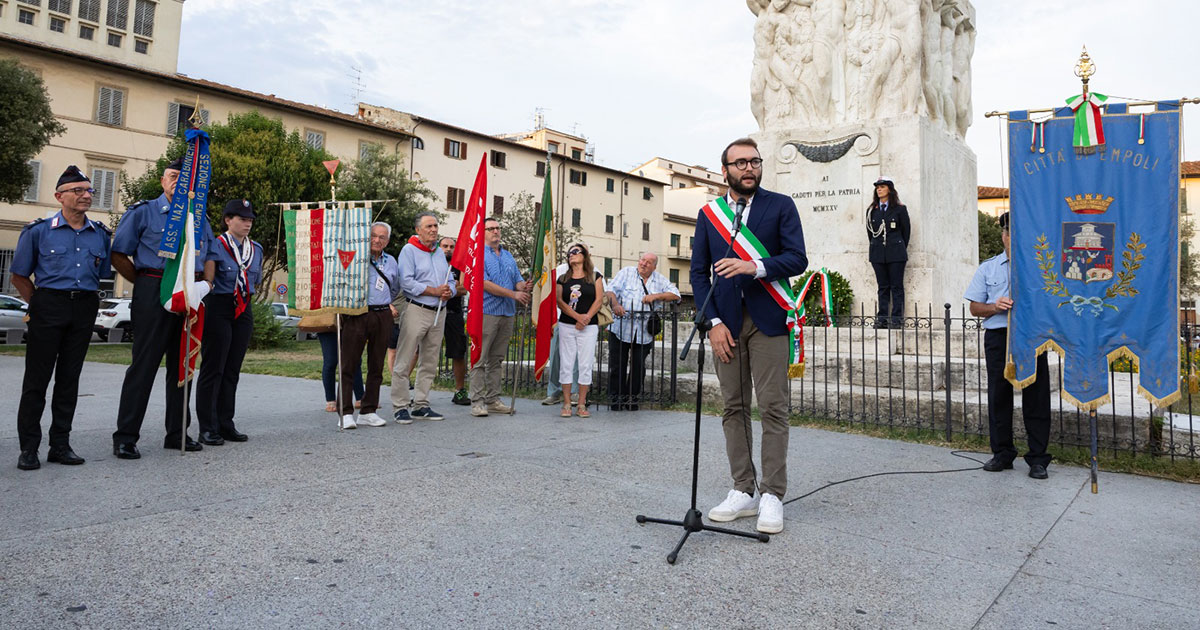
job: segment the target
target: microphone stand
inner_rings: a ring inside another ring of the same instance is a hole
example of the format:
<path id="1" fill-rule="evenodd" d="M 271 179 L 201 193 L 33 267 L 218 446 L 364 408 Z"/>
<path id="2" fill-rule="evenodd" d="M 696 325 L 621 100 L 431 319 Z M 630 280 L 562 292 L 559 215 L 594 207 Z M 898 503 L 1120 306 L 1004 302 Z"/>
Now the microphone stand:
<path id="1" fill-rule="evenodd" d="M 670 520 L 637 515 L 636 520 L 639 524 L 652 523 L 680 526 L 684 531 L 681 538 L 674 548 L 667 556 L 668 564 L 674 564 L 682 547 L 692 533 L 703 531 L 708 531 L 754 539 L 765 543 L 770 541 L 769 535 L 761 532 L 747 532 L 708 525 L 703 522 L 703 515 L 697 508 L 697 500 L 701 410 L 702 405 L 705 346 L 702 339 L 699 346 L 695 409 L 691 492 L 691 505 L 682 520 Z M 680 360 L 684 360 L 689 352 L 692 343 L 697 331 L 706 332 L 712 327 L 704 314 L 715 292 L 715 283 L 716 275 L 714 262 L 714 282 L 704 302 L 696 312 L 693 329 L 684 345 Z M 732 252 L 732 245 L 740 232 L 742 225 L 742 217 L 745 206 L 744 201 L 739 200 L 732 237 L 723 258 L 729 257 Z"/>

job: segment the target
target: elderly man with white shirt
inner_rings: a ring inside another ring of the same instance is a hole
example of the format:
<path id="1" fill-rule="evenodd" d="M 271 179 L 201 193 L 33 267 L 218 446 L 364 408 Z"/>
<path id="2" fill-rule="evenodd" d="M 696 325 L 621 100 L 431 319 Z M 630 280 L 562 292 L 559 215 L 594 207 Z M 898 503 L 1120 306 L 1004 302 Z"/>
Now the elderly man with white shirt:
<path id="1" fill-rule="evenodd" d="M 608 327 L 609 361 L 609 404 L 612 411 L 638 410 L 645 373 L 646 360 L 652 349 L 655 336 L 647 328 L 647 323 L 657 304 L 681 300 L 680 291 L 664 276 L 656 271 L 658 258 L 653 252 L 643 252 L 636 265 L 622 268 L 608 285 L 608 295 L 614 314 L 614 322 Z"/>

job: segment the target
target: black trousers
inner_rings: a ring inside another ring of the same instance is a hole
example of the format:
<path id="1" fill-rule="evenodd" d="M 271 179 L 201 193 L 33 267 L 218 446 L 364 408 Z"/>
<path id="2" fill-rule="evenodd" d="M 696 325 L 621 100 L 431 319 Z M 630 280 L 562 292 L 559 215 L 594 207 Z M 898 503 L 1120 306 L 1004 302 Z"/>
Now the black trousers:
<path id="1" fill-rule="evenodd" d="M 352 396 L 354 376 L 361 365 L 364 347 L 367 351 L 367 374 L 364 384 L 364 394 L 360 401 L 360 414 L 375 413 L 379 406 L 379 393 L 382 382 L 388 342 L 393 324 L 390 310 L 373 310 L 358 315 L 341 317 L 341 358 L 340 362 L 341 396 L 339 407 L 343 416 L 353 414 Z M 397 357 L 396 362 L 412 360 Z M 397 363 L 403 367 L 407 363 Z"/>
<path id="2" fill-rule="evenodd" d="M 230 434 L 236 430 L 234 422 L 236 393 L 242 365 L 253 331 L 253 306 L 249 302 L 241 316 L 234 318 L 235 303 L 233 294 L 209 294 L 205 300 L 205 315 L 201 356 L 201 366 L 196 385 L 196 413 L 201 432 Z"/>
<path id="3" fill-rule="evenodd" d="M 184 317 L 165 311 L 159 300 L 160 278 L 139 275 L 135 280 L 131 309 L 131 322 L 133 327 L 132 362 L 126 373 L 121 390 L 116 430 L 113 435 L 114 444 L 137 442 L 159 365 L 165 354 L 166 360 L 165 390 L 166 408 L 164 421 L 166 432 L 164 444 L 177 445 L 183 436 L 183 413 L 187 412 L 190 426 L 190 410 L 186 409 L 185 389 L 178 386 L 178 366 Z"/>
<path id="4" fill-rule="evenodd" d="M 609 361 L 609 401 L 611 406 L 636 410 L 643 385 L 646 369 L 646 361 L 652 349 L 652 344 L 625 343 L 610 331 L 608 335 Z"/>
<path id="5" fill-rule="evenodd" d="M 70 293 L 44 289 L 36 289 L 29 304 L 25 369 L 17 417 L 20 450 L 38 450 L 42 435 L 40 421 L 46 402 L 46 393 L 52 374 L 55 381 L 51 409 L 52 420 L 49 431 L 49 445 L 51 449 L 67 447 L 78 396 L 79 378 L 95 323 L 99 300 L 96 292 L 75 292 L 73 300 Z"/>
<path id="6" fill-rule="evenodd" d="M 990 446 L 994 455 L 1010 463 L 1018 456 L 1013 441 L 1013 400 L 1014 388 L 1004 377 L 1007 332 L 1006 328 L 985 330 L 984 344 L 988 381 L 988 411 Z M 1037 358 L 1036 381 L 1022 390 L 1022 411 L 1029 450 L 1023 458 L 1030 465 L 1037 464 L 1048 465 L 1052 457 L 1046 452 L 1050 434 L 1050 395 L 1048 361 L 1044 353 Z"/>
<path id="7" fill-rule="evenodd" d="M 872 263 L 877 282 L 878 289 L 877 296 L 878 301 L 877 312 L 878 322 L 890 322 L 893 326 L 901 323 L 905 299 L 905 293 L 903 279 L 906 261 L 886 263 Z"/>

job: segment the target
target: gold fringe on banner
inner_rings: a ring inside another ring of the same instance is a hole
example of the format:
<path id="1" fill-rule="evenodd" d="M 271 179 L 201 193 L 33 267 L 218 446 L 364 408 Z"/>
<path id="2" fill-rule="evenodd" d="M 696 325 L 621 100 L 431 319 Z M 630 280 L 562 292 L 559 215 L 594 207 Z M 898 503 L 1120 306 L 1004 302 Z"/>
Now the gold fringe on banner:
<path id="1" fill-rule="evenodd" d="M 1085 412 L 1095 410 L 1112 402 L 1111 392 L 1090 401 L 1080 401 L 1059 385 L 1061 398 Z M 1154 406 L 1160 408 L 1167 407 L 1180 399 L 1182 394 L 1178 384 L 1174 391 L 1161 398 L 1156 397 L 1139 383 L 1136 391 Z M 1022 380 L 1016 380 L 1016 367 L 1010 356 L 1005 368 L 1005 378 L 1017 389 L 1022 389 L 1036 382 L 1036 368 L 1032 375 Z M 1125 358 L 1131 361 L 1133 371 L 1140 372 L 1140 362 L 1138 356 L 1126 346 L 1120 346 L 1107 354 L 1106 359 L 1109 364 L 1119 358 Z M 1048 350 L 1054 350 L 1064 362 L 1067 353 L 1053 340 L 1048 340 L 1035 348 L 1035 359 Z"/>
<path id="2" fill-rule="evenodd" d="M 805 363 L 803 362 L 788 365 L 788 378 L 790 379 L 803 377 L 805 372 Z"/>

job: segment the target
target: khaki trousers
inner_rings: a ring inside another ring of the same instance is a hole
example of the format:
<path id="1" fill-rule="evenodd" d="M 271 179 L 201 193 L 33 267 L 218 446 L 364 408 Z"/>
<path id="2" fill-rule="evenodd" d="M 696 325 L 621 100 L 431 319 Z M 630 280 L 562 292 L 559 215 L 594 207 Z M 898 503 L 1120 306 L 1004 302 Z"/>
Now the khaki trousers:
<path id="1" fill-rule="evenodd" d="M 503 363 L 514 328 L 514 317 L 483 314 L 481 352 L 479 362 L 470 370 L 470 397 L 472 404 L 489 404 L 499 401 L 501 393 L 501 378 L 503 370 Z"/>
<path id="2" fill-rule="evenodd" d="M 409 304 L 402 319 L 399 339 L 392 374 L 391 399 L 393 411 L 408 407 L 409 364 L 413 355 L 419 353 L 413 403 L 414 410 L 429 407 L 428 396 L 436 373 L 444 331 L 445 309 L 438 317 L 436 312 L 416 304 Z"/>
<path id="3" fill-rule="evenodd" d="M 726 440 L 726 448 L 735 489 L 753 495 L 756 486 L 751 452 L 753 435 L 750 429 L 751 391 L 756 395 L 761 414 L 762 436 L 761 454 L 762 478 L 758 491 L 784 498 L 787 486 L 786 460 L 789 440 L 787 371 L 789 359 L 788 339 L 786 335 L 769 337 L 757 329 L 748 312 L 743 315 L 742 327 L 730 363 L 725 363 L 714 357 L 718 379 L 720 383 L 724 405 L 722 424 Z"/>

